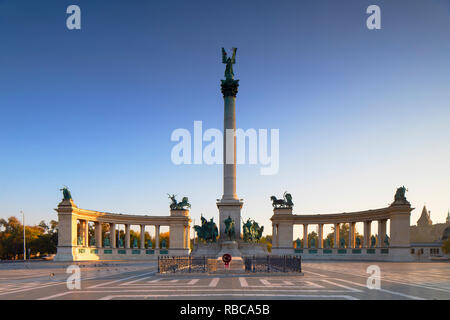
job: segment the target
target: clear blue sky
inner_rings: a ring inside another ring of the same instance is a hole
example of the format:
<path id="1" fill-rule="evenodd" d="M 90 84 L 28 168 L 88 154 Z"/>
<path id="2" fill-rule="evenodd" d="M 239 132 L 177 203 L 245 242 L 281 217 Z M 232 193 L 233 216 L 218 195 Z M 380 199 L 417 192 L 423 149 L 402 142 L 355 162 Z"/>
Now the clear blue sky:
<path id="1" fill-rule="evenodd" d="M 219 219 L 215 200 L 222 195 L 222 168 L 218 166 L 194 165 L 175 166 L 170 159 L 172 131 L 178 127 L 192 130 L 193 120 L 202 120 L 205 128 L 223 128 L 223 103 L 219 85 L 225 67 L 221 64 L 220 47 L 238 47 L 235 74 L 241 84 L 237 99 L 237 126 L 241 128 L 280 128 L 280 170 L 276 176 L 259 176 L 259 166 L 238 166 L 237 193 L 244 201 L 243 218 L 251 217 L 262 223 L 270 234 L 271 194 L 281 196 L 285 189 L 292 193 L 296 213 L 331 213 L 383 207 L 392 201 L 396 188 L 402 185 L 409 187 L 408 198 L 416 209 L 410 223 L 415 224 L 425 203 L 432 212 L 431 217 L 434 222 L 443 222 L 450 204 L 450 2 L 446 0 L 420 1 L 367 1 L 363 0 L 327 1 L 216 1 L 206 0 L 130 1 L 0 0 L 0 218 L 25 210 L 29 224 L 57 218 L 54 209 L 61 198 L 60 187 L 68 185 L 78 207 L 110 212 L 168 215 L 168 192 L 188 196 L 192 204 L 191 216 L 198 222 L 201 214 Z M 72 4 L 80 5 L 82 12 L 82 31 L 69 31 L 66 27 L 66 8 Z M 366 9 L 371 3 L 381 6 L 382 30 L 369 31 L 366 27 Z"/>

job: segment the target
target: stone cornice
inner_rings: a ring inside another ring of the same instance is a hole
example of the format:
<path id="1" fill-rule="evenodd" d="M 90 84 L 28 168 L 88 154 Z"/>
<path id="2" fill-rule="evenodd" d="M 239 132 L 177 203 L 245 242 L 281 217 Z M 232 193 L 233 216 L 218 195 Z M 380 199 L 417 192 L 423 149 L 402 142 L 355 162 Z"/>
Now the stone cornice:
<path id="1" fill-rule="evenodd" d="M 82 209 L 75 206 L 60 204 L 56 210 L 59 214 L 70 214 L 78 219 L 105 223 L 127 224 L 136 225 L 164 225 L 179 224 L 188 225 L 191 221 L 188 214 L 189 210 L 184 210 L 183 215 L 160 216 L 135 215 L 101 212 L 92 210 Z"/>
<path id="2" fill-rule="evenodd" d="M 408 205 L 393 205 L 385 208 L 362 211 L 346 213 L 348 212 L 333 214 L 298 215 L 286 214 L 274 214 L 270 220 L 274 223 L 281 223 L 285 222 L 297 224 L 329 224 L 340 223 L 359 222 L 389 219 L 391 216 L 401 214 L 409 214 L 415 208 L 412 208 Z"/>

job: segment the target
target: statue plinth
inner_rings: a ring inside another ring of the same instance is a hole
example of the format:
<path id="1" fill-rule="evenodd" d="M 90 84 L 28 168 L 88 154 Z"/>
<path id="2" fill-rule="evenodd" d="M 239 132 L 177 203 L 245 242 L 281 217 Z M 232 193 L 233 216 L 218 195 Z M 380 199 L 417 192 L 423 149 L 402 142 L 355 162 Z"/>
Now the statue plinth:
<path id="1" fill-rule="evenodd" d="M 218 254 L 218 258 L 220 258 L 225 254 L 230 254 L 233 258 L 236 257 L 241 257 L 241 253 L 239 250 L 239 246 L 237 241 L 231 240 L 233 241 L 227 240 L 221 242 L 221 250 Z"/>
<path id="2" fill-rule="evenodd" d="M 170 212 L 170 216 L 181 216 L 188 217 L 189 215 L 189 210 L 187 209 L 171 209 Z"/>
<path id="3" fill-rule="evenodd" d="M 278 208 L 274 208 L 273 211 L 275 215 L 284 215 L 289 214 L 287 215 L 292 215 L 293 210 L 292 207 L 282 207 Z"/>

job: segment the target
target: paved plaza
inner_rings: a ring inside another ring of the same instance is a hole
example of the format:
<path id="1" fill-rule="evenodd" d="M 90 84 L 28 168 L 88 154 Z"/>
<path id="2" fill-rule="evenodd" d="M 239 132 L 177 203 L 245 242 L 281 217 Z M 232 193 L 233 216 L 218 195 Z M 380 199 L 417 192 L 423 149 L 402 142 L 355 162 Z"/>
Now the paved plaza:
<path id="1" fill-rule="evenodd" d="M 0 299 L 66 300 L 79 299 L 99 300 L 181 299 L 218 299 L 222 300 L 237 299 L 320 299 L 359 300 L 450 299 L 450 263 L 446 262 L 415 263 L 369 262 L 303 262 L 303 275 L 259 275 L 255 274 L 227 275 L 189 274 L 164 276 L 158 275 L 156 262 L 123 262 L 82 262 L 77 264 L 81 271 L 81 289 L 68 290 L 66 280 L 71 275 L 66 273 L 68 263 L 46 262 L 12 263 L 0 264 Z M 369 265 L 378 265 L 381 271 L 381 289 L 368 289 L 366 285 L 369 275 L 366 271 Z"/>

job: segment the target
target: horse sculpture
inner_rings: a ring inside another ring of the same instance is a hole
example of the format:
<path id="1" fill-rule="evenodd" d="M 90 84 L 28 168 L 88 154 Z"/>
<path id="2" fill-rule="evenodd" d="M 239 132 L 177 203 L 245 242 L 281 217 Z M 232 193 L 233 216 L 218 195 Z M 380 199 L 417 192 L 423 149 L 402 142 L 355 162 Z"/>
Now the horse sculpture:
<path id="1" fill-rule="evenodd" d="M 214 223 L 213 218 L 208 222 L 202 215 L 201 217 L 201 222 L 202 220 L 201 226 L 196 225 L 195 224 L 194 229 L 197 233 L 198 238 L 201 239 L 206 242 L 216 242 L 218 235 L 218 229 L 216 224 Z"/>
<path id="2" fill-rule="evenodd" d="M 260 227 L 258 223 L 253 220 L 249 219 L 248 218 L 247 222 L 243 223 L 243 237 L 245 242 L 248 242 L 253 243 L 257 242 L 261 239 L 264 228 L 263 226 Z"/>
<path id="3" fill-rule="evenodd" d="M 191 208 L 191 206 L 189 202 L 188 201 L 188 197 L 183 197 L 181 202 L 177 202 L 174 194 L 172 195 L 168 194 L 170 201 L 171 199 L 170 209 L 173 210 L 184 210 L 186 206 L 186 208 Z"/>
<path id="4" fill-rule="evenodd" d="M 272 200 L 272 204 L 274 208 L 292 208 L 293 206 L 292 197 L 290 193 L 285 192 L 283 195 L 283 199 L 278 199 L 274 196 L 271 196 L 270 199 Z"/>

